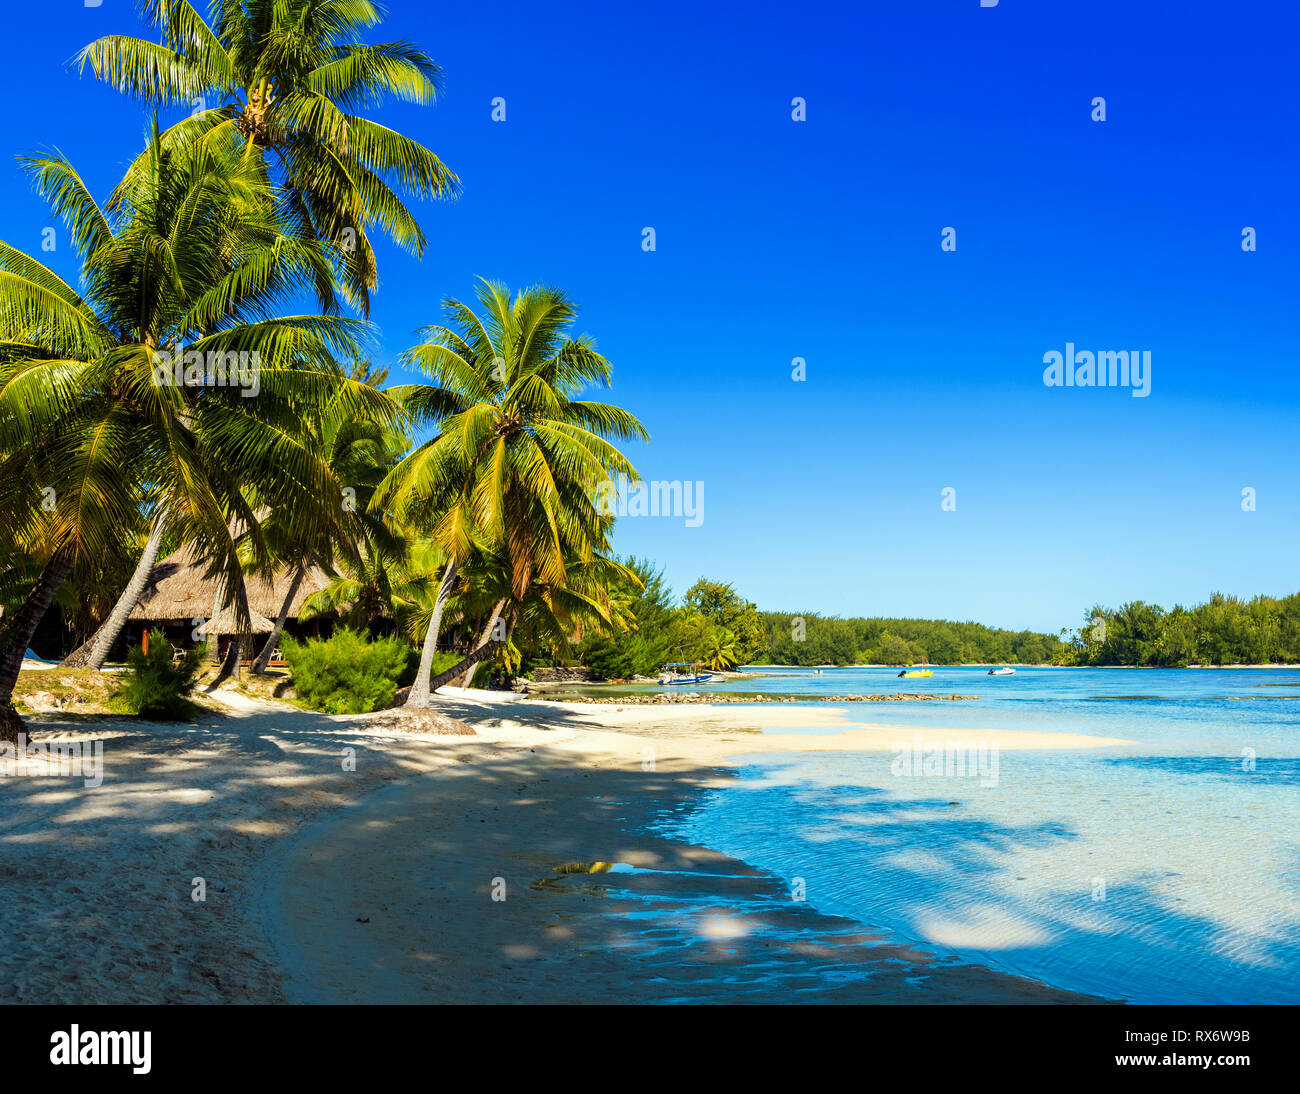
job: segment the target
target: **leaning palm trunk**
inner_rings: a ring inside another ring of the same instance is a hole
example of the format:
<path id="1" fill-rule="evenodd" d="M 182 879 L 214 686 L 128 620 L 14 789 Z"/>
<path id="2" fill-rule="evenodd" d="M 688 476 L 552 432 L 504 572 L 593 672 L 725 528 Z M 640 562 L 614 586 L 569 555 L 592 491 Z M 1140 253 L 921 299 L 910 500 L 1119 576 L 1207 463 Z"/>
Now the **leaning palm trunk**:
<path id="1" fill-rule="evenodd" d="M 451 558 L 447 563 L 440 583 L 423 646 L 418 672 L 405 705 L 415 707 L 426 707 L 434 688 L 430 681 L 433 657 L 436 650 L 443 615 L 458 568 L 457 559 Z"/>
<path id="2" fill-rule="evenodd" d="M 274 629 L 270 633 L 260 653 L 250 668 L 250 673 L 255 675 L 264 673 L 284 627 L 294 598 L 306 574 L 306 565 L 298 565 L 291 584 L 275 621 Z"/>
<path id="3" fill-rule="evenodd" d="M 106 620 L 85 643 L 63 660 L 61 667 L 85 667 L 100 670 L 149 581 L 159 553 L 168 522 L 166 510 L 162 508 L 156 515 L 141 557 L 129 582 Z"/>
<path id="4" fill-rule="evenodd" d="M 225 656 L 220 661 L 217 675 L 207 689 L 210 693 L 227 679 L 233 675 L 237 681 L 240 677 L 240 669 L 245 639 L 243 634 L 233 634 L 230 639 Z"/>
<path id="5" fill-rule="evenodd" d="M 480 648 L 486 644 L 492 636 L 499 621 L 506 601 L 503 597 L 495 606 L 488 623 L 480 637 L 479 644 Z M 467 689 L 472 686 L 472 682 L 481 661 L 476 661 L 466 671 L 460 686 Z"/>
<path id="6" fill-rule="evenodd" d="M 36 584 L 19 611 L 8 625 L 0 631 L 3 641 L 0 651 L 0 740 L 17 741 L 17 735 L 25 729 L 25 724 L 10 703 L 26 651 L 39 624 L 59 588 L 72 569 L 74 560 L 74 550 L 65 547 L 56 552 L 46 564 Z"/>
<path id="7" fill-rule="evenodd" d="M 497 650 L 505 645 L 504 641 L 493 639 L 479 646 L 460 662 L 430 680 L 430 691 L 435 691 L 460 675 L 494 654 Z"/>

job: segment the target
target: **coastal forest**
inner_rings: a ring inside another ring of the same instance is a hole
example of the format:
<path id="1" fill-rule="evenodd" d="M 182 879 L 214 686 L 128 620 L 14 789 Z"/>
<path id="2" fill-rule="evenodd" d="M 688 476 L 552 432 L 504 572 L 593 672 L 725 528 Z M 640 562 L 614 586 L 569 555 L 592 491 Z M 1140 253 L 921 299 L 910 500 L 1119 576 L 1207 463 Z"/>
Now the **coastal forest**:
<path id="1" fill-rule="evenodd" d="M 1077 628 L 1052 634 L 1024 630 L 1014 631 L 972 622 L 876 617 L 834 617 L 812 612 L 764 611 L 745 599 L 731 584 L 700 578 L 677 603 L 664 581 L 662 570 L 633 557 L 625 563 L 643 587 L 627 584 L 620 595 L 632 624 L 622 632 L 590 635 L 576 649 L 582 664 L 612 679 L 651 674 L 668 661 L 702 661 L 719 670 L 739 664 L 812 665 L 950 665 L 984 663 L 1165 667 L 1208 665 L 1300 663 L 1300 592 L 1280 599 L 1259 595 L 1249 601 L 1215 592 L 1204 604 L 1167 609 L 1137 600 L 1117 608 L 1092 607 Z"/>

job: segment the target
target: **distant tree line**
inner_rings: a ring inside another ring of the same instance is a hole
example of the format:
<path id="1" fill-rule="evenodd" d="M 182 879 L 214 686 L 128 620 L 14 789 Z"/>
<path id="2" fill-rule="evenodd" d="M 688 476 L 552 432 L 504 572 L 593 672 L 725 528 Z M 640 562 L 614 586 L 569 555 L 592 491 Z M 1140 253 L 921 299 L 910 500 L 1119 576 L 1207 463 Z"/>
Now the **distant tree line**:
<path id="1" fill-rule="evenodd" d="M 978 623 L 920 619 L 824 617 L 815 613 L 762 612 L 766 633 L 765 650 L 752 663 L 807 665 L 830 664 L 866 664 L 907 665 L 925 661 L 936 666 L 984 662 L 1039 664 L 1052 662 L 1065 648 L 1058 637 L 1030 631 L 1015 631 L 993 628 Z"/>
<path id="2" fill-rule="evenodd" d="M 817 613 L 762 612 L 728 584 L 701 577 L 677 604 L 660 571 L 643 560 L 629 558 L 624 564 L 641 579 L 642 588 L 628 586 L 611 595 L 630 625 L 626 630 L 588 635 L 580 641 L 576 652 L 583 664 L 606 677 L 619 678 L 653 674 L 668 661 L 703 661 L 717 670 L 740 664 L 844 665 L 859 663 L 905 665 L 926 661 L 938 665 L 984 662 L 1039 664 L 1061 657 L 1066 649 L 1059 637 L 1028 631 L 1014 632 L 986 627 L 982 624 L 910 619 L 824 617 Z"/>
<path id="3" fill-rule="evenodd" d="M 678 603 L 653 564 L 632 558 L 626 564 L 643 586 L 628 585 L 612 594 L 628 624 L 627 629 L 585 636 L 575 650 L 583 664 L 612 679 L 654 674 L 667 661 L 702 661 L 718 669 L 740 664 L 839 665 L 861 664 L 908 665 L 924 662 L 938 666 L 979 663 L 1082 666 L 1129 665 L 1174 667 L 1198 664 L 1300 663 L 1300 593 L 1281 599 L 1260 596 L 1248 601 L 1216 593 L 1203 605 L 1166 609 L 1139 601 L 1114 609 L 1094 607 L 1077 630 L 1055 634 L 999 629 L 972 622 L 874 617 L 831 617 L 815 613 L 761 611 L 728 584 L 701 577 Z"/>
<path id="4" fill-rule="evenodd" d="M 1215 592 L 1207 602 L 1187 609 L 1179 604 L 1169 610 L 1137 600 L 1114 610 L 1095 606 L 1078 629 L 1067 636 L 1058 663 L 1070 665 L 1128 665 L 1176 667 L 1197 664 L 1217 665 L 1236 664 L 1300 663 L 1300 592 L 1280 599 L 1260 595 L 1249 601 Z"/>

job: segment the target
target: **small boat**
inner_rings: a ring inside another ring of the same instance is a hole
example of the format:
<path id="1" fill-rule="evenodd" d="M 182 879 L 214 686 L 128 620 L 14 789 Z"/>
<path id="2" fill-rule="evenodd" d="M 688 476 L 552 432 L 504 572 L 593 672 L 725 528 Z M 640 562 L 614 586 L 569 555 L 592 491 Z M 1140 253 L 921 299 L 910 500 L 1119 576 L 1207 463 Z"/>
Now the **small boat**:
<path id="1" fill-rule="evenodd" d="M 901 678 L 923 678 L 932 676 L 932 670 L 927 668 L 916 670 L 906 670 L 902 671 L 897 675 Z"/>
<path id="2" fill-rule="evenodd" d="M 1015 668 L 1007 667 L 996 669 L 990 669 L 987 674 L 993 676 L 1007 676 L 1014 675 L 1016 671 Z"/>
<path id="3" fill-rule="evenodd" d="M 671 663 L 663 666 L 657 682 L 661 685 L 677 685 L 701 683 L 711 679 L 714 674 L 710 672 L 702 672 L 698 670 L 704 666 L 702 661 L 692 663 Z"/>

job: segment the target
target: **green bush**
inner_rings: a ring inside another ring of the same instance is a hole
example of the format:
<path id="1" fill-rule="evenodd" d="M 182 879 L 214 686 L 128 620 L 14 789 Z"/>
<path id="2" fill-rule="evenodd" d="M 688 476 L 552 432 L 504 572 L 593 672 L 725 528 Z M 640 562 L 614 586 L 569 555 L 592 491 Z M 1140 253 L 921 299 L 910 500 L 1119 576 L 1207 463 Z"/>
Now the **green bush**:
<path id="1" fill-rule="evenodd" d="M 464 659 L 464 654 L 459 652 L 435 652 L 433 658 L 431 666 L 431 676 L 435 677 L 454 666 Z M 420 650 L 413 650 L 411 670 L 409 678 L 403 681 L 403 686 L 414 681 L 418 671 L 418 665 L 420 657 Z"/>
<path id="2" fill-rule="evenodd" d="M 328 639 L 313 639 L 303 643 L 286 636 L 280 644 L 291 670 L 297 699 L 311 708 L 334 714 L 366 713 L 388 707 L 398 688 L 413 681 L 420 656 L 403 638 L 389 637 L 370 641 L 365 633 L 341 628 Z"/>
<path id="3" fill-rule="evenodd" d="M 188 719 L 195 708 L 189 697 L 195 685 L 201 666 L 202 648 L 189 650 L 181 661 L 173 661 L 172 647 L 162 630 L 150 631 L 147 653 L 136 647 L 128 652 L 128 667 L 124 684 L 117 693 L 130 713 L 147 719 L 171 721 Z"/>

